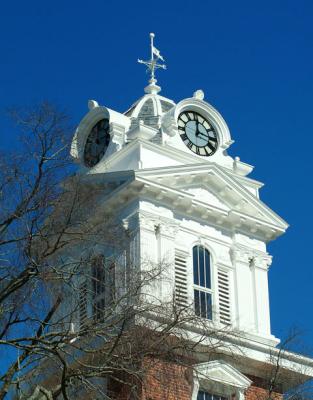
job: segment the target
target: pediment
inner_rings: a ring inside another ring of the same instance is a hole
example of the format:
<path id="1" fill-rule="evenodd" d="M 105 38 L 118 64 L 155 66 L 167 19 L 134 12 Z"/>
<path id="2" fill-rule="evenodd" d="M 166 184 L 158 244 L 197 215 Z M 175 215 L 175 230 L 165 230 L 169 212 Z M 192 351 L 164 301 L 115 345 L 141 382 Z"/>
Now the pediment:
<path id="1" fill-rule="evenodd" d="M 203 363 L 196 365 L 195 370 L 197 376 L 200 381 L 204 380 L 217 382 L 220 384 L 230 386 L 235 388 L 244 389 L 248 388 L 252 383 L 250 379 L 249 379 L 239 371 L 237 369 L 223 361 L 210 361 L 212 362 Z"/>
<path id="2" fill-rule="evenodd" d="M 141 180 L 146 183 L 157 198 L 171 198 L 172 204 L 179 205 L 179 198 L 184 206 L 188 208 L 189 215 L 199 211 L 200 216 L 207 217 L 205 209 L 210 213 L 215 215 L 216 220 L 230 224 L 234 227 L 247 230 L 252 233 L 260 232 L 261 236 L 265 235 L 269 240 L 282 234 L 288 228 L 288 224 L 260 200 L 257 195 L 252 193 L 249 189 L 250 178 L 245 178 L 247 185 L 245 186 L 241 178 L 237 177 L 230 171 L 213 163 L 184 166 L 175 166 L 167 168 L 154 169 L 136 172 L 136 179 Z"/>
<path id="3" fill-rule="evenodd" d="M 185 188 L 183 190 L 193 196 L 195 200 L 202 202 L 206 204 L 211 204 L 216 207 L 221 209 L 228 210 L 230 209 L 228 205 L 227 205 L 214 193 L 210 190 L 209 186 L 204 184 L 202 185 L 197 184 L 191 187 Z"/>
<path id="4" fill-rule="evenodd" d="M 201 164 L 147 169 L 145 170 L 113 172 L 104 174 L 109 185 L 111 180 L 116 182 L 117 178 L 123 184 L 115 186 L 114 191 L 110 186 L 107 200 L 112 202 L 112 207 L 116 207 L 116 196 L 121 196 L 121 204 L 125 203 L 126 198 L 128 202 L 135 197 L 142 196 L 149 199 L 153 202 L 161 203 L 180 213 L 216 225 L 220 225 L 227 229 L 239 231 L 262 240 L 271 240 L 284 233 L 289 225 L 267 206 L 242 183 L 242 177 L 237 177 L 230 171 L 213 163 Z M 98 175 L 98 180 L 103 181 L 103 174 L 94 174 L 94 178 Z M 243 178 L 249 183 L 249 178 Z"/>

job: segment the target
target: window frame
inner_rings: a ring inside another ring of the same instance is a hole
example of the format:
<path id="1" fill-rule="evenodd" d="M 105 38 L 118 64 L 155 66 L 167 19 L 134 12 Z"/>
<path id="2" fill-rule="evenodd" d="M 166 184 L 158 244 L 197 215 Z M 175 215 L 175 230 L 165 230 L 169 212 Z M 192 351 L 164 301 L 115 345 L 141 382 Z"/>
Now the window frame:
<path id="1" fill-rule="evenodd" d="M 110 257 L 106 257 L 102 254 L 98 254 L 93 261 L 101 260 L 99 265 L 93 264 L 92 269 L 94 265 L 98 268 L 103 268 L 100 274 L 100 278 L 103 278 L 102 282 L 100 281 L 97 282 L 92 270 L 91 276 L 92 282 L 92 316 L 93 320 L 99 322 L 103 322 L 103 318 L 106 310 L 110 307 L 115 300 L 116 278 L 116 263 Z M 100 287 L 101 290 L 96 294 L 96 287 Z M 97 305 L 100 304 L 100 307 Z"/>
<path id="2" fill-rule="evenodd" d="M 199 394 L 203 393 L 206 395 L 208 395 L 212 397 L 210 399 L 205 397 L 208 397 L 206 396 L 205 396 L 203 400 L 230 400 L 232 396 L 215 392 L 213 393 L 212 391 L 208 391 L 208 389 L 203 388 L 200 386 L 198 390 L 197 396 L 197 400 L 202 400 L 199 398 Z"/>
<path id="3" fill-rule="evenodd" d="M 92 322 L 104 322 L 106 312 L 108 312 L 108 307 L 111 307 L 115 301 L 116 283 L 116 263 L 111 257 L 107 257 L 101 252 L 100 252 L 89 257 L 89 259 L 85 261 L 85 275 L 80 280 L 78 284 L 79 292 L 78 290 L 77 307 L 78 326 L 82 327 L 87 324 Z"/>
<path id="4" fill-rule="evenodd" d="M 232 366 L 223 360 L 215 360 L 211 361 L 195 364 L 193 374 L 193 388 L 191 398 L 193 400 L 198 400 L 198 393 L 203 391 L 213 395 L 215 394 L 229 400 L 245 400 L 245 391 L 250 387 L 253 382 L 246 376 L 236 368 Z"/>
<path id="5" fill-rule="evenodd" d="M 193 298 L 194 308 L 195 314 L 201 318 L 205 318 L 209 321 L 214 321 L 214 311 L 213 313 L 214 305 L 214 287 L 213 260 L 212 253 L 207 246 L 201 243 L 195 243 L 192 247 L 192 271 L 193 293 Z M 200 249 L 203 249 L 204 256 L 203 257 L 203 272 L 204 276 L 203 278 L 204 286 L 201 285 L 201 274 Z M 201 293 L 203 293 L 205 297 L 205 312 L 206 316 L 202 314 L 201 309 Z M 196 280 L 195 275 L 195 262 L 194 252 L 197 248 L 197 269 L 198 283 L 195 283 Z M 207 283 L 208 279 L 207 277 L 206 256 L 206 252 L 208 255 L 209 283 L 211 284 L 207 288 Z M 210 314 L 208 318 L 207 296 L 210 296 Z M 199 299 L 196 303 L 196 292 L 200 293 L 199 294 Z M 199 308 L 199 313 L 197 313 L 197 303 Z"/>

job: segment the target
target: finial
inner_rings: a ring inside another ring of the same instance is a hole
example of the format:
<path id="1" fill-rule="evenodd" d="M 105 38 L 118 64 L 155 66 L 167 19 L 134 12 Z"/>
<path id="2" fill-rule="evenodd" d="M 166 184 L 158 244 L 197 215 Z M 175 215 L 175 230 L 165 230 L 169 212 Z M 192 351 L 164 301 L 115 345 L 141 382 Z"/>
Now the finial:
<path id="1" fill-rule="evenodd" d="M 161 89 L 158 85 L 156 85 L 157 81 L 155 78 L 155 70 L 159 68 L 166 69 L 166 65 L 158 62 L 160 60 L 164 62 L 166 62 L 160 53 L 160 51 L 155 47 L 154 46 L 154 40 L 155 34 L 150 32 L 151 59 L 147 61 L 146 61 L 139 59 L 138 60 L 139 63 L 144 64 L 148 67 L 148 70 L 150 70 L 150 76 L 149 85 L 145 88 L 145 92 L 148 93 L 154 94 L 158 93 Z M 156 58 L 153 57 L 156 56 Z"/>
<path id="2" fill-rule="evenodd" d="M 88 106 L 89 110 L 91 110 L 97 107 L 99 107 L 99 105 L 97 101 L 93 100 L 89 100 L 88 102 Z"/>
<path id="3" fill-rule="evenodd" d="M 193 93 L 193 97 L 197 99 L 202 100 L 204 99 L 204 92 L 200 89 L 198 90 L 197 90 Z"/>

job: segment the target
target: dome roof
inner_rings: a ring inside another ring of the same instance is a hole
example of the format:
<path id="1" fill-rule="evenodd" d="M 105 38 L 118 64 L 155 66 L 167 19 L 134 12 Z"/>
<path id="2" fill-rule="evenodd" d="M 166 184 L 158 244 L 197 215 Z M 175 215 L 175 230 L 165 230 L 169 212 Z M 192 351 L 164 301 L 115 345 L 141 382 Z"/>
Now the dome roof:
<path id="1" fill-rule="evenodd" d="M 152 94 L 150 93 L 145 95 L 133 104 L 124 114 L 132 119 L 136 123 L 141 119 L 145 125 L 150 126 L 154 128 L 159 128 L 160 117 L 167 112 L 176 105 L 173 101 L 157 94 Z"/>

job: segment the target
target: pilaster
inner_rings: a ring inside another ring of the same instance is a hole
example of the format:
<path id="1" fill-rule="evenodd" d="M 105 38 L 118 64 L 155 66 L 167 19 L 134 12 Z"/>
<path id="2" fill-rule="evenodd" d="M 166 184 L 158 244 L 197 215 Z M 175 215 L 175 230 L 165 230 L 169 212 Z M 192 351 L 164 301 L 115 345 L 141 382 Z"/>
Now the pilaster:
<path id="1" fill-rule="evenodd" d="M 241 330 L 266 336 L 270 336 L 270 315 L 269 304 L 268 281 L 267 273 L 272 260 L 270 256 L 252 249 L 234 246 L 231 250 L 231 256 L 234 267 L 234 280 L 236 296 L 236 313 L 237 325 L 235 319 L 235 324 Z"/>
<path id="2" fill-rule="evenodd" d="M 235 268 L 234 273 L 234 282 L 236 297 L 236 313 L 234 323 L 240 330 L 242 330 L 255 333 L 256 329 L 254 315 L 255 317 L 255 308 L 253 291 L 254 291 L 250 267 L 251 253 L 247 250 L 235 247 L 231 249 L 231 257 Z"/>

